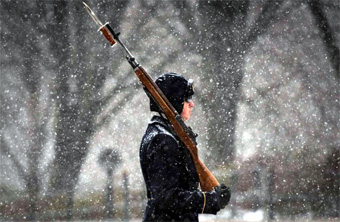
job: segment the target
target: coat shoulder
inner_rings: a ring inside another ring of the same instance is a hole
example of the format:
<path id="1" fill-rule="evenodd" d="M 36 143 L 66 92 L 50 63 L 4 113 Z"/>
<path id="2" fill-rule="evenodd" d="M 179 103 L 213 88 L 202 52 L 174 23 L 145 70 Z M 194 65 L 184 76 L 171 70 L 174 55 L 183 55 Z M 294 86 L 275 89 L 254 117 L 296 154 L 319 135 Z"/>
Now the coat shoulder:
<path id="1" fill-rule="evenodd" d="M 149 144 L 153 146 L 154 147 L 163 147 L 174 148 L 179 146 L 178 142 L 175 136 L 164 127 L 162 125 L 156 124 L 152 126 L 151 127 L 155 129 L 153 129 L 154 133 L 151 133 L 149 140 Z"/>
<path id="2" fill-rule="evenodd" d="M 169 130 L 164 124 L 157 122 L 151 122 L 148 126 L 145 134 L 143 139 L 143 143 L 147 143 L 147 144 L 154 141 L 158 141 L 163 140 L 169 142 L 169 141 L 176 142 L 178 146 L 178 141 L 176 138 Z"/>

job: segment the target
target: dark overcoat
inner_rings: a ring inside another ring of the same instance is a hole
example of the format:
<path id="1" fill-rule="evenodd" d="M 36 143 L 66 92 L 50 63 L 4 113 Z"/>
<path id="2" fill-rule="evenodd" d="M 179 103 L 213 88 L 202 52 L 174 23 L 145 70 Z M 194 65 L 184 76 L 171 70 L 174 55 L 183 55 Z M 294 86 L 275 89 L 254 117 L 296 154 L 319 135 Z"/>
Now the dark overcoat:
<path id="1" fill-rule="evenodd" d="M 140 152 L 140 162 L 146 186 L 148 200 L 143 221 L 198 221 L 198 215 L 204 209 L 204 213 L 209 213 L 216 214 L 220 209 L 218 203 L 216 191 L 202 193 L 198 188 L 199 180 L 194 164 L 189 151 L 179 139 L 174 134 L 167 120 L 159 116 L 154 116 L 149 124 L 141 143 Z M 204 208 L 204 194 L 206 197 L 206 204 Z"/>

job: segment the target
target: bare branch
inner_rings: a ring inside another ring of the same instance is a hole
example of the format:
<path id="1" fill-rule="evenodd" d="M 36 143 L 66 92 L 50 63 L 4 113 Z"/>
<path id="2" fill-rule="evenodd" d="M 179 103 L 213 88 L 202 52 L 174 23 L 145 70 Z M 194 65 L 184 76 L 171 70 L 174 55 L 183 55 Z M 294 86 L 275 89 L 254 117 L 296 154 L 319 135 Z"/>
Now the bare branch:
<path id="1" fill-rule="evenodd" d="M 92 131 L 94 132 L 98 130 L 110 121 L 108 120 L 111 119 L 113 115 L 117 113 L 120 109 L 121 110 L 124 105 L 132 99 L 132 98 L 136 95 L 132 93 L 128 93 L 128 95 L 122 99 L 116 104 L 115 104 L 114 108 L 109 111 L 107 115 L 102 118 L 94 127 L 95 129 Z"/>
<path id="2" fill-rule="evenodd" d="M 243 40 L 242 38 L 243 46 L 246 49 L 253 44 L 253 43 L 258 37 L 264 33 L 269 29 L 271 25 L 275 24 L 276 22 L 289 16 L 293 10 L 298 6 L 296 5 L 301 3 L 298 1 L 291 3 L 293 2 L 288 2 L 288 4 L 284 6 L 284 2 L 283 0 L 279 0 L 274 3 L 271 1 L 267 1 L 261 13 L 255 21 L 250 29 L 250 30 Z"/>

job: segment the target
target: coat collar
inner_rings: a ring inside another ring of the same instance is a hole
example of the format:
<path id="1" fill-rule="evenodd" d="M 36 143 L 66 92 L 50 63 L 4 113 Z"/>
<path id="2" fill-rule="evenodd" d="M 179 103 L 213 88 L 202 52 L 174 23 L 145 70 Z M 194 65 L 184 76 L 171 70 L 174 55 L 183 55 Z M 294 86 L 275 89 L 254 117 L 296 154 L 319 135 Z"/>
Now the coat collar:
<path id="1" fill-rule="evenodd" d="M 167 129 L 171 128 L 170 127 L 170 122 L 165 118 L 157 113 L 152 113 L 154 114 L 149 123 L 150 124 L 158 124 L 166 128 Z"/>

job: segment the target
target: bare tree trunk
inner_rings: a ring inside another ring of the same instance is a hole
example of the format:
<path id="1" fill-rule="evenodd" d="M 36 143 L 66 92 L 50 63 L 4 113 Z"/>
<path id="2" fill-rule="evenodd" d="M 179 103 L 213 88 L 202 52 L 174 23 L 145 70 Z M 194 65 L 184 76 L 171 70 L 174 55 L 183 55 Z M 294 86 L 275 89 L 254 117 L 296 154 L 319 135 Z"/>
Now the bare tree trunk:
<path id="1" fill-rule="evenodd" d="M 37 117 L 38 96 L 36 92 L 30 95 L 30 115 L 31 113 L 30 119 L 33 123 L 33 127 L 31 128 L 29 133 L 30 141 L 30 147 L 28 155 L 28 174 L 27 189 L 28 193 L 30 210 L 29 211 L 28 220 L 33 221 L 37 220 L 37 204 L 39 193 L 40 188 L 39 187 L 39 180 L 38 176 L 39 166 L 38 167 L 39 162 L 39 158 L 41 155 L 41 151 L 42 147 L 39 143 L 39 138 L 37 138 L 41 135 L 39 132 L 39 127 L 38 125 L 39 121 Z"/>
<path id="2" fill-rule="evenodd" d="M 84 26 L 84 21 L 92 22 L 91 19 L 85 11 L 81 3 L 78 2 L 69 7 L 72 2 L 59 0 L 54 3 L 55 10 L 55 38 L 52 47 L 57 59 L 58 63 L 56 67 L 57 77 L 57 81 L 56 94 L 58 111 L 56 131 L 55 157 L 51 179 L 51 185 L 50 189 L 53 194 L 58 194 L 63 200 L 66 196 L 66 202 L 67 212 L 66 219 L 70 220 L 73 216 L 73 198 L 82 165 L 86 158 L 92 137 L 95 131 L 96 117 L 106 103 L 97 102 L 103 99 L 98 97 L 104 84 L 107 73 L 99 71 L 97 63 L 101 64 L 111 58 L 103 57 L 102 61 L 100 61 L 88 51 L 84 44 L 86 35 L 93 30 L 84 30 L 89 26 Z M 121 8 L 114 13 L 116 25 L 120 23 L 121 17 L 125 9 Z M 71 41 L 69 31 L 74 28 L 75 40 Z M 127 1 L 122 1 L 121 7 L 125 7 Z M 75 16 L 67 16 L 73 12 Z M 73 50 L 71 51 L 70 46 L 71 42 Z M 69 77 L 73 74 L 73 78 Z M 74 11 L 70 10 L 71 7 Z"/>
<path id="3" fill-rule="evenodd" d="M 43 129 L 46 125 L 40 117 L 42 114 L 39 109 L 39 101 L 41 85 L 41 74 L 37 72 L 38 67 L 37 62 L 38 60 L 36 55 L 40 50 L 34 42 L 36 40 L 36 36 L 32 36 L 24 40 L 25 44 L 30 50 L 24 50 L 23 55 L 25 68 L 21 76 L 21 78 L 28 93 L 27 111 L 28 115 L 28 122 L 30 126 L 28 129 L 29 146 L 28 153 L 28 171 L 26 183 L 26 187 L 28 194 L 29 210 L 27 219 L 31 221 L 37 221 L 37 204 L 39 196 L 40 188 L 39 167 L 39 162 L 45 142 L 45 136 Z M 34 21 L 35 18 L 30 18 Z"/>
<path id="4" fill-rule="evenodd" d="M 214 153 L 213 158 L 207 158 L 208 162 L 214 163 L 218 162 L 219 164 L 231 162 L 233 159 L 235 127 L 236 123 L 236 111 L 240 84 L 243 76 L 243 59 L 244 51 L 241 47 L 243 42 L 238 42 L 237 32 L 242 33 L 245 25 L 246 18 L 248 7 L 248 1 L 231 2 L 227 1 L 218 1 L 212 2 L 201 1 L 198 9 L 202 18 L 202 26 L 206 31 L 201 36 L 204 41 L 204 46 L 208 48 L 202 51 L 205 59 L 206 74 L 206 81 L 212 80 L 212 90 L 207 95 L 203 97 L 203 103 L 207 104 L 204 108 L 207 115 L 209 138 L 208 143 L 209 147 Z"/>
<path id="5" fill-rule="evenodd" d="M 265 33 L 272 24 L 289 15 L 289 13 L 299 2 L 293 3 L 280 0 L 274 2 L 270 1 L 265 1 L 257 3 L 263 9 L 256 13 L 252 21 L 249 20 L 249 14 L 255 9 L 251 8 L 253 2 L 246 0 L 239 1 L 200 1 L 197 8 L 200 20 L 193 29 L 193 23 L 183 20 L 183 23 L 187 25 L 187 29 L 192 30 L 192 36 L 196 37 L 194 45 L 202 55 L 204 59 L 203 65 L 205 74 L 203 81 L 211 82 L 211 91 L 201 97 L 208 120 L 208 141 L 209 149 L 213 150 L 213 158 L 206 158 L 214 163 L 227 163 L 233 160 L 235 145 L 236 110 L 239 99 L 239 87 L 243 77 L 244 58 L 259 36 Z M 189 4 L 175 4 L 184 14 L 188 14 L 192 10 L 184 10 Z M 187 19 L 191 17 L 187 15 L 182 18 Z M 192 13 L 191 18 L 196 18 Z"/>
<path id="6" fill-rule="evenodd" d="M 68 80 L 71 70 L 69 69 L 70 65 L 69 58 L 70 54 L 69 37 L 69 24 L 68 2 L 65 0 L 57 1 L 53 2 L 55 20 L 53 24 L 53 28 L 54 32 L 51 47 L 52 52 L 55 56 L 56 60 L 55 68 L 56 72 L 56 89 L 54 97 L 56 98 L 58 111 L 57 117 L 56 134 L 55 157 L 52 171 L 51 173 L 50 190 L 53 195 L 57 195 L 61 197 L 66 196 L 66 203 L 63 204 L 67 209 L 67 217 L 68 219 L 72 217 L 73 200 L 73 193 L 72 184 L 75 177 L 73 175 L 77 161 L 73 159 L 74 155 L 70 156 L 75 148 L 73 143 L 71 143 L 74 120 L 71 112 L 71 108 L 68 101 L 69 93 L 70 89 L 69 88 Z"/>

